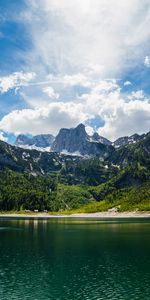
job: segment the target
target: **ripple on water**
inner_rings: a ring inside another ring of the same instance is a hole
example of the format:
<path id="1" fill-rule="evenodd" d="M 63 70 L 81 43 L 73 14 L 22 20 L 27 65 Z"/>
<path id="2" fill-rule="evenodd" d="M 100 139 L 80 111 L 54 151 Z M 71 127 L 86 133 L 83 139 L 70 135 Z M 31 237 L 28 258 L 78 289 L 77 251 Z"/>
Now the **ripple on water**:
<path id="1" fill-rule="evenodd" d="M 150 300 L 150 247 L 149 230 L 148 226 L 141 225 L 140 227 L 134 224 L 134 231 L 132 226 L 125 225 L 121 226 L 117 223 L 114 231 L 114 223 L 102 227 L 100 223 L 98 226 L 93 225 L 72 224 L 70 229 L 70 224 L 60 225 L 55 226 L 48 222 L 43 231 L 43 224 L 39 222 L 38 227 L 33 228 L 31 223 L 24 228 L 22 223 L 17 227 L 9 225 L 0 227 L 0 230 L 7 230 L 6 234 L 0 232 L 0 300 L 29 300 L 27 299 L 39 300 L 132 300 L 141 299 Z"/>

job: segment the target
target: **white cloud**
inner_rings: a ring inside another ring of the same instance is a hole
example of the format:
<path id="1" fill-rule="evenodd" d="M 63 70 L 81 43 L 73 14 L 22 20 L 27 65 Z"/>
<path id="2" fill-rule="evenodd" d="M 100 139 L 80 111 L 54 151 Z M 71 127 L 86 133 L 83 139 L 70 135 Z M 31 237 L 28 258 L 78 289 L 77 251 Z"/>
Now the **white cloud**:
<path id="1" fill-rule="evenodd" d="M 34 134 L 43 133 L 50 133 L 57 134 L 60 128 L 65 127 L 69 128 L 77 125 L 82 122 L 86 124 L 88 119 L 91 119 L 98 115 L 100 119 L 104 121 L 104 126 L 98 129 L 98 132 L 112 141 L 121 136 L 134 134 L 135 132 L 140 133 L 148 131 L 150 127 L 150 100 L 144 95 L 143 91 L 132 92 L 129 97 L 122 95 L 120 86 L 117 84 L 116 80 L 107 80 L 99 82 L 94 85 L 89 93 L 84 94 L 73 101 L 64 102 L 60 101 L 47 103 L 47 105 L 42 105 L 28 109 L 13 111 L 0 120 L 0 129 L 10 132 L 21 133 L 30 133 Z M 87 128 L 87 130 L 91 132 L 91 128 Z"/>
<path id="2" fill-rule="evenodd" d="M 145 55 L 149 53 L 150 37 L 150 0 L 128 0 L 124 1 L 114 0 L 26 0 L 27 7 L 18 18 L 23 22 L 30 36 L 33 48 L 23 54 L 28 70 L 32 70 L 36 73 L 27 73 L 19 72 L 0 78 L 0 92 L 4 93 L 10 89 L 23 87 L 20 93 L 28 109 L 13 111 L 0 120 L 0 128 L 9 131 L 19 132 L 42 133 L 51 132 L 55 134 L 62 127 L 72 127 L 98 115 L 105 123 L 104 127 L 99 129 L 99 133 L 113 140 L 119 136 L 131 134 L 135 132 L 141 133 L 150 129 L 150 103 L 142 90 L 134 91 L 127 95 L 122 94 L 117 78 L 122 79 L 121 75 L 142 64 L 144 59 L 145 66 L 150 67 L 150 57 Z M 124 86 L 132 85 L 131 81 L 125 81 Z M 37 73 L 37 81 L 30 82 Z M 110 81 L 106 78 L 116 78 Z"/>
<path id="3" fill-rule="evenodd" d="M 124 1 L 116 0 L 72 0 L 68 1 L 64 0 L 26 0 L 28 8 L 21 17 L 28 27 L 30 31 L 31 37 L 33 44 L 33 51 L 28 54 L 27 59 L 28 63 L 35 67 L 38 72 L 47 73 L 48 69 L 54 70 L 56 74 L 60 73 L 63 74 L 81 73 L 85 70 L 91 69 L 104 79 L 108 76 L 115 77 L 121 74 L 126 69 L 139 64 L 147 52 L 149 47 L 150 33 L 149 29 L 150 21 L 150 2 L 147 0 L 128 0 Z"/>
<path id="4" fill-rule="evenodd" d="M 80 85 L 84 87 L 89 87 L 91 86 L 91 82 L 87 76 L 83 74 L 79 73 L 78 74 L 70 75 L 60 75 L 54 76 L 53 74 L 49 74 L 47 77 L 49 81 L 53 83 L 57 83 L 61 84 L 65 86 L 69 86 L 72 87 L 78 85 Z"/>
<path id="5" fill-rule="evenodd" d="M 1 130 L 0 132 L 0 140 L 6 142 L 9 140 L 5 137 L 3 132 Z"/>
<path id="6" fill-rule="evenodd" d="M 119 101 L 114 114 L 113 114 L 108 118 L 106 115 L 107 120 L 103 128 L 99 129 L 99 134 L 103 135 L 112 140 L 114 140 L 119 137 L 129 135 L 133 135 L 131 134 L 137 133 L 141 134 L 148 131 L 148 128 L 150 128 L 150 104 L 147 100 L 143 102 L 139 100 L 135 100 L 137 101 L 132 101 L 128 103 L 126 103 Z"/>
<path id="7" fill-rule="evenodd" d="M 94 129 L 90 126 L 86 126 L 85 128 L 88 135 L 92 136 L 94 133 Z"/>
<path id="8" fill-rule="evenodd" d="M 132 91 L 130 95 L 128 95 L 128 99 L 133 100 L 146 100 L 146 96 L 145 98 L 144 91 L 143 90 L 139 90 L 137 91 Z"/>
<path id="9" fill-rule="evenodd" d="M 50 98 L 55 99 L 59 99 L 59 95 L 60 97 L 59 93 L 56 93 L 53 88 L 48 86 L 49 87 L 44 87 L 43 90 L 43 92 L 47 94 Z"/>
<path id="10" fill-rule="evenodd" d="M 91 113 L 91 118 L 93 114 L 94 115 L 98 115 L 105 123 L 103 127 L 98 130 L 99 134 L 104 136 L 108 138 L 112 141 L 121 136 L 130 135 L 137 133 L 141 134 L 141 133 L 149 131 L 150 125 L 150 103 L 149 99 L 145 96 L 143 91 L 132 92 L 130 96 L 127 99 L 126 96 L 121 94 L 121 90 L 119 86 L 113 81 L 112 82 L 106 81 L 105 84 L 105 89 L 102 89 L 95 93 L 97 89 L 93 89 L 91 93 L 86 95 L 81 96 L 84 101 L 84 110 L 86 106 L 87 111 Z M 104 86 L 104 83 L 100 85 Z M 110 85 L 112 87 L 109 89 Z"/>
<path id="11" fill-rule="evenodd" d="M 36 74 L 32 72 L 28 73 L 22 72 L 16 72 L 7 76 L 0 77 L 0 93 L 5 93 L 12 89 L 17 88 L 28 85 L 29 82 L 35 78 Z"/>
<path id="12" fill-rule="evenodd" d="M 51 103 L 47 106 L 33 109 L 16 110 L 5 116 L 0 122 L 0 128 L 4 128 L 2 129 L 9 132 L 15 132 L 16 134 L 23 133 L 39 134 L 40 133 L 50 133 L 57 134 L 61 127 L 73 127 L 77 125 L 81 122 L 84 122 L 89 116 L 88 114 L 83 112 L 83 108 L 81 104 L 76 105 L 73 103 L 61 103 L 55 102 L 57 103 Z"/>
<path id="13" fill-rule="evenodd" d="M 144 60 L 144 65 L 149 68 L 150 66 L 150 60 L 149 56 L 146 56 Z"/>
<path id="14" fill-rule="evenodd" d="M 129 81 L 125 81 L 124 84 L 124 86 L 131 86 L 133 84 Z"/>

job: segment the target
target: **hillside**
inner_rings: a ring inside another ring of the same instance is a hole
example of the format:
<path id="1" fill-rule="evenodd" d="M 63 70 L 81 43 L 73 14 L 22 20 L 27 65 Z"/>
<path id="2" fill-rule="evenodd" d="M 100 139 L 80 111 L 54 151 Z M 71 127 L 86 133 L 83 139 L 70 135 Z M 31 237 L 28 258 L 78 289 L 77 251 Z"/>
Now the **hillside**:
<path id="1" fill-rule="evenodd" d="M 106 157 L 94 155 L 94 151 L 92 156 L 78 156 L 66 155 L 54 152 L 47 152 L 25 149 L 10 145 L 4 142 L 0 142 L 0 211 L 17 210 L 33 210 L 37 209 L 40 211 L 46 210 L 51 211 L 70 211 L 76 209 L 86 211 L 97 211 L 106 210 L 115 206 L 119 210 L 130 210 L 135 209 L 144 210 L 148 210 L 150 206 L 150 134 L 148 133 L 134 143 L 129 143 L 113 149 Z"/>

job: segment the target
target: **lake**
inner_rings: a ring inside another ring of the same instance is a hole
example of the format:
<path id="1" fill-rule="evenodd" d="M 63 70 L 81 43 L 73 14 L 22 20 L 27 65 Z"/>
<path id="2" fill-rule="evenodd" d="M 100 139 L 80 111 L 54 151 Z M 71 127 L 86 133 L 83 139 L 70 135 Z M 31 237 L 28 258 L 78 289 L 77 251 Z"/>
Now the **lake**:
<path id="1" fill-rule="evenodd" d="M 0 218 L 0 300 L 20 299 L 45 300 L 51 299 L 56 300 L 85 300 L 119 300 L 150 299 L 150 219 L 111 219 L 113 220 L 105 219 L 48 219 L 50 220 Z"/>

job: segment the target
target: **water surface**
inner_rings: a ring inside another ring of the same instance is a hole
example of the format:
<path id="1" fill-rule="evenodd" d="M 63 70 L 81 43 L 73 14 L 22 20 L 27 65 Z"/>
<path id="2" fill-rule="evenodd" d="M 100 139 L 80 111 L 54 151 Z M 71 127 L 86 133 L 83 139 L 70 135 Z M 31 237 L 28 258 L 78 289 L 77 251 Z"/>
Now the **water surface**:
<path id="1" fill-rule="evenodd" d="M 0 300 L 20 299 L 45 300 L 51 299 L 56 300 L 95 300 L 114 300 L 139 299 L 150 300 L 150 220 L 129 219 L 121 220 L 62 219 L 39 220 L 15 219 L 6 219 L 0 218 Z"/>

